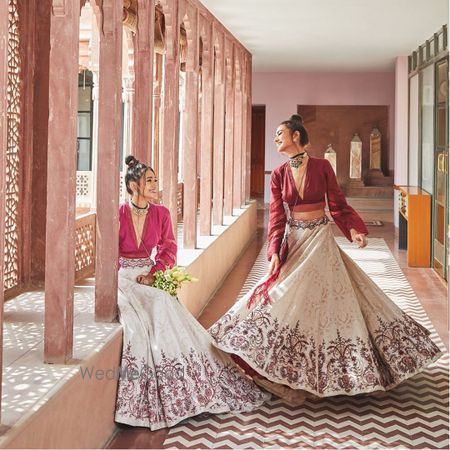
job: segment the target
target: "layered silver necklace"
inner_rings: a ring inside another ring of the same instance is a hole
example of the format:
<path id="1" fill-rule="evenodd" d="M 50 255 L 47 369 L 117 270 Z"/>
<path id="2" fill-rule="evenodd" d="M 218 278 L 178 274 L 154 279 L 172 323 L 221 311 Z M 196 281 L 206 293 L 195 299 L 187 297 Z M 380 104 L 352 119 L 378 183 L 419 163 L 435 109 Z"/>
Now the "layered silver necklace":
<path id="1" fill-rule="evenodd" d="M 302 165 L 307 154 L 307 152 L 303 152 L 293 156 L 294 157 L 290 157 L 289 162 L 291 167 L 296 168 L 300 167 Z"/>
<path id="2" fill-rule="evenodd" d="M 130 205 L 133 213 L 138 216 L 143 216 L 147 214 L 149 207 L 149 203 L 144 207 L 139 207 L 132 202 L 130 200 Z"/>

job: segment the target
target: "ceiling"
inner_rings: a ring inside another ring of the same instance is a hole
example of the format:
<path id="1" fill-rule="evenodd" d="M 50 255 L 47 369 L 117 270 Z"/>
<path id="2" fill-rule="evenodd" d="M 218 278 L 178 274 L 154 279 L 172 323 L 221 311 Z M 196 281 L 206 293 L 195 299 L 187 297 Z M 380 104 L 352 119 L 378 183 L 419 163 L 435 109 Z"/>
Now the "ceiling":
<path id="1" fill-rule="evenodd" d="M 200 0 L 222 23 L 253 55 L 253 70 L 271 72 L 324 71 L 376 71 L 393 71 L 395 56 L 408 55 L 449 20 L 449 0 L 246 0 Z"/>

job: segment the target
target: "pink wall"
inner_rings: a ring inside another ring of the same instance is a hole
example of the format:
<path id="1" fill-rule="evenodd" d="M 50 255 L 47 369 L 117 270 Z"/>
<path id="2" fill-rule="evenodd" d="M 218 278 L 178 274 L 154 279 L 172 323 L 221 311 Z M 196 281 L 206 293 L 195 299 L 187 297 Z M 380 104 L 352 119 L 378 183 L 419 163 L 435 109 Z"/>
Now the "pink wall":
<path id="1" fill-rule="evenodd" d="M 287 119 L 291 114 L 296 113 L 298 104 L 309 105 L 385 105 L 389 106 L 389 140 L 390 144 L 389 153 L 389 168 L 394 170 L 395 114 L 395 72 L 377 73 L 291 73 L 253 72 L 252 99 L 253 104 L 266 105 L 266 143 L 265 170 L 270 171 L 286 159 L 277 154 L 273 142 L 273 138 L 276 128 L 281 121 Z"/>

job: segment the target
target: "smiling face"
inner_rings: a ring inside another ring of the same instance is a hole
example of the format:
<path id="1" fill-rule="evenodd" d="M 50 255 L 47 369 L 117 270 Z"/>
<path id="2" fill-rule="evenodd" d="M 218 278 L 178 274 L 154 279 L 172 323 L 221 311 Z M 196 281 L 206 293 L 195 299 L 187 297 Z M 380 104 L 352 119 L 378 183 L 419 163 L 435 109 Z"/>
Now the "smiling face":
<path id="1" fill-rule="evenodd" d="M 149 168 L 146 171 L 144 175 L 140 180 L 140 194 L 147 200 L 153 202 L 157 201 L 159 193 L 158 190 L 158 180 L 153 170 Z"/>
<path id="2" fill-rule="evenodd" d="M 276 144 L 278 152 L 290 156 L 298 153 L 299 146 L 298 142 L 299 138 L 299 132 L 297 131 L 293 133 L 291 131 L 286 125 L 282 124 L 277 128 L 275 135 L 274 142 Z"/>

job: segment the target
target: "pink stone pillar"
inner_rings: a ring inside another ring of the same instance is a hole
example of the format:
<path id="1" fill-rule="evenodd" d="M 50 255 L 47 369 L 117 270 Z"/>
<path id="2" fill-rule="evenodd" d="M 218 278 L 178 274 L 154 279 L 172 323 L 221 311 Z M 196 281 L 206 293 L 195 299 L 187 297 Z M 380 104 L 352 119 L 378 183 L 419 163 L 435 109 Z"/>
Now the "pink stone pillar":
<path id="1" fill-rule="evenodd" d="M 206 24 L 207 33 L 203 40 L 202 71 L 202 107 L 201 122 L 200 173 L 201 177 L 200 184 L 200 235 L 210 235 L 212 222 L 212 186 L 213 180 L 212 173 L 213 151 L 213 93 L 214 89 L 213 64 L 214 52 L 211 43 L 211 26 Z M 209 44 L 207 49 L 206 42 Z"/>
<path id="2" fill-rule="evenodd" d="M 248 98 L 247 97 L 247 75 L 246 71 L 247 67 L 247 63 L 245 53 L 242 60 L 242 79 L 241 106 L 240 104 L 242 121 L 241 138 L 241 187 L 240 197 L 242 206 L 246 203 L 245 192 L 246 189 L 247 171 L 247 113 L 246 115 Z"/>
<path id="3" fill-rule="evenodd" d="M 252 57 L 250 53 L 247 58 L 247 71 L 246 69 L 247 77 L 247 96 L 248 102 L 246 106 L 246 110 L 247 118 L 246 122 L 247 126 L 246 130 L 247 132 L 247 146 L 246 150 L 247 154 L 247 159 L 246 170 L 247 176 L 245 190 L 245 197 L 246 201 L 250 201 L 251 179 L 250 173 L 251 169 L 251 135 L 252 113 Z"/>
<path id="4" fill-rule="evenodd" d="M 250 141 L 251 136 L 249 132 L 251 128 L 251 122 L 249 122 L 249 118 L 247 113 L 249 103 L 251 109 L 251 100 L 248 94 L 248 89 L 249 77 L 251 77 L 251 73 L 249 73 L 249 64 L 248 55 L 244 52 L 243 64 L 242 71 L 243 69 L 242 78 L 242 102 L 241 106 L 242 112 L 242 150 L 241 154 L 242 158 L 242 172 L 241 195 L 242 204 L 245 204 L 248 199 L 246 196 L 247 182 L 250 178 L 250 169 L 249 165 L 251 156 Z"/>
<path id="5" fill-rule="evenodd" d="M 50 0 L 35 2 L 36 14 L 35 21 L 34 57 L 31 62 L 34 66 L 34 78 L 32 86 L 39 86 L 39 90 L 33 88 L 33 133 L 31 173 L 32 181 L 31 191 L 32 197 L 30 212 L 31 218 L 31 284 L 35 286 L 43 286 L 45 279 L 46 229 L 47 173 L 49 105 L 49 71 L 51 2 Z M 34 63 L 39 60 L 39 64 Z"/>
<path id="6" fill-rule="evenodd" d="M 183 164 L 183 179 L 184 183 L 183 200 L 183 247 L 191 249 L 196 247 L 197 223 L 197 144 L 198 122 L 198 39 L 197 14 L 187 2 L 185 3 L 188 8 L 187 16 L 189 21 L 188 32 L 188 51 L 186 69 L 186 88 L 184 121 Z"/>
<path id="7" fill-rule="evenodd" d="M 225 99 L 225 158 L 224 163 L 225 167 L 224 178 L 224 215 L 232 216 L 233 212 L 233 207 L 234 153 L 234 91 L 235 87 L 234 82 L 234 65 L 233 44 L 226 36 L 225 41 L 225 57 L 226 65 L 225 69 L 226 81 L 225 92 L 226 90 Z"/>
<path id="8" fill-rule="evenodd" d="M 225 85 L 224 62 L 224 38 L 222 32 L 213 27 L 213 43 L 217 41 L 214 74 L 214 110 L 213 161 L 213 216 L 212 220 L 214 225 L 223 225 L 223 220 L 224 179 L 224 152 L 225 108 Z"/>
<path id="9" fill-rule="evenodd" d="M 163 66 L 163 58 L 161 54 L 155 52 L 154 63 L 154 71 L 153 94 L 153 151 L 152 166 L 158 178 L 160 175 L 161 147 L 160 143 L 161 141 L 161 100 L 163 76 L 162 70 Z"/>
<path id="10" fill-rule="evenodd" d="M 75 203 L 76 181 L 76 132 L 78 93 L 78 48 L 80 3 L 66 0 L 53 0 L 50 22 L 50 50 L 49 65 L 52 69 L 49 73 L 49 113 L 48 136 L 48 174 L 47 184 L 45 300 L 44 360 L 48 363 L 65 363 L 72 357 L 73 335 L 73 292 L 75 269 Z"/>
<path id="11" fill-rule="evenodd" d="M 122 3 L 114 0 L 103 0 L 103 32 L 100 39 L 99 119 L 97 173 L 97 188 L 96 253 L 95 320 L 109 322 L 115 320 L 117 314 L 118 254 L 119 224 L 118 220 L 119 198 L 119 169 L 120 165 L 119 154 L 121 122 L 122 80 Z"/>
<path id="12" fill-rule="evenodd" d="M 154 1 L 142 0 L 138 0 L 138 21 L 137 32 L 134 38 L 135 48 L 134 58 L 135 72 L 135 98 L 133 118 L 134 154 L 138 159 L 147 164 L 152 164 L 152 116 L 153 108 L 152 104 L 153 98 L 153 61 L 155 10 L 155 6 Z"/>
<path id="13" fill-rule="evenodd" d="M 233 174 L 233 207 L 238 209 L 242 206 L 241 197 L 242 172 L 246 169 L 242 165 L 242 87 L 241 64 L 240 52 L 235 43 L 235 66 L 233 72 L 235 75 L 234 109 L 234 150 L 233 167 L 234 165 Z"/>
<path id="14" fill-rule="evenodd" d="M 165 41 L 166 45 L 165 66 L 164 95 L 162 134 L 161 138 L 162 158 L 160 162 L 162 171 L 162 190 L 163 204 L 169 209 L 176 237 L 177 224 L 178 158 L 179 126 L 178 127 L 179 108 L 179 78 L 178 37 L 179 33 L 178 14 L 178 2 L 167 0 L 161 0 L 161 3 L 165 17 Z"/>
<path id="15" fill-rule="evenodd" d="M 3 369 L 2 359 L 3 351 L 3 327 L 4 279 L 4 247 L 5 223 L 6 165 L 7 139 L 7 79 L 8 29 L 8 0 L 0 0 L 0 257 L 0 284 L 1 288 L 0 293 L 0 412 L 1 410 L 2 375 Z"/>

